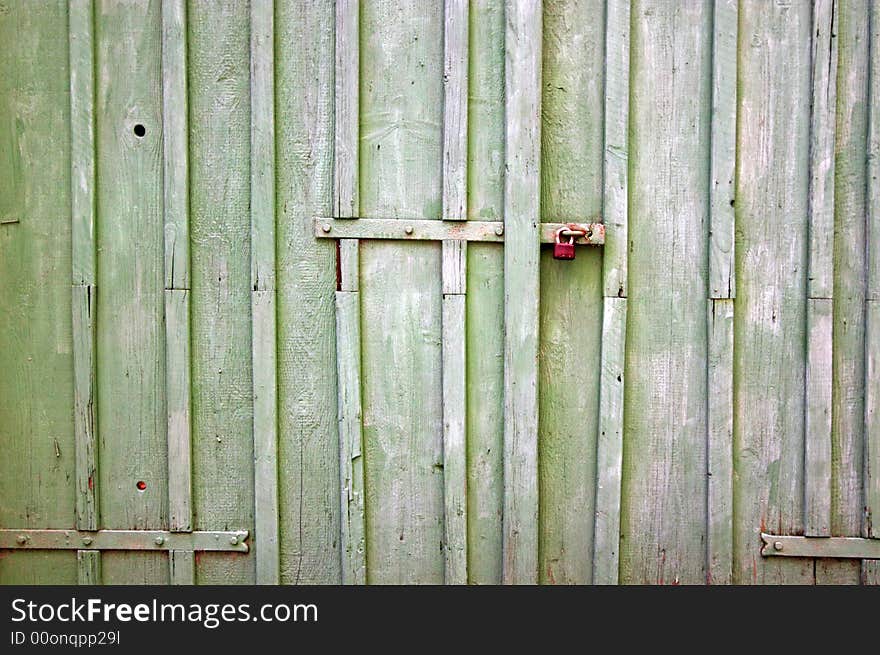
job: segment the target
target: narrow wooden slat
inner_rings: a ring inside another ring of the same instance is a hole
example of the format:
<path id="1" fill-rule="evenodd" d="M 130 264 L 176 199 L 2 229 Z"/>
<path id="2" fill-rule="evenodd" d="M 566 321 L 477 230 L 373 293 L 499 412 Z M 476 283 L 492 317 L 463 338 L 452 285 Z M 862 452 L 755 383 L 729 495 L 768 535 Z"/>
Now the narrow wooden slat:
<path id="1" fill-rule="evenodd" d="M 445 0 L 444 9 L 444 105 L 443 128 L 443 216 L 448 220 L 467 220 L 467 155 L 468 109 L 468 0 Z"/>
<path id="2" fill-rule="evenodd" d="M 807 351 L 805 413 L 805 535 L 810 536 L 829 536 L 831 517 L 831 413 L 832 369 L 832 299 L 811 299 L 807 301 Z"/>
<path id="3" fill-rule="evenodd" d="M 710 584 L 730 584 L 732 580 L 733 542 L 733 389 L 734 299 L 711 299 L 709 307 L 708 340 L 708 455 L 708 580 Z"/>
<path id="4" fill-rule="evenodd" d="M 336 295 L 337 325 L 338 394 L 342 528 L 342 584 L 366 584 L 366 559 L 364 497 L 364 479 L 362 449 L 361 397 L 360 308 L 360 296 L 358 292 L 338 291 Z"/>
<path id="5" fill-rule="evenodd" d="M 280 584 L 278 460 L 277 347 L 275 295 L 276 259 L 275 190 L 274 35 L 274 0 L 260 0 L 251 4 L 251 235 L 252 347 L 254 408 L 255 530 L 256 580 L 258 584 Z"/>
<path id="6" fill-rule="evenodd" d="M 196 583 L 195 574 L 195 555 L 193 550 L 171 550 L 169 553 L 169 565 L 170 581 L 172 585 L 193 585 Z"/>
<path id="7" fill-rule="evenodd" d="M 190 289 L 189 262 L 188 115 L 187 79 L 186 6 L 185 0 L 162 0 L 162 80 L 163 102 L 162 121 L 163 129 L 164 165 L 165 278 L 165 289 Z"/>
<path id="8" fill-rule="evenodd" d="M 359 47 L 359 0 L 337 0 L 335 7 L 336 39 L 335 62 L 335 82 L 334 201 L 334 216 L 344 218 L 357 216 L 359 206 L 358 189 L 359 133 L 359 66 L 360 62 Z"/>
<path id="9" fill-rule="evenodd" d="M 627 254 L 628 244 L 627 227 L 628 205 L 629 110 L 630 48 L 630 10 L 631 0 L 608 0 L 606 17 L 605 144 L 603 216 L 608 236 L 604 256 L 604 296 L 627 297 Z"/>
<path id="10" fill-rule="evenodd" d="M 467 508 L 466 423 L 466 361 L 465 322 L 466 298 L 464 294 L 449 294 L 443 296 L 442 319 L 443 359 L 442 363 L 443 389 L 443 426 L 444 522 L 445 584 L 467 584 Z"/>
<path id="11" fill-rule="evenodd" d="M 866 519 L 864 530 L 865 537 L 880 538 L 880 301 L 871 299 L 866 302 L 866 323 L 865 414 L 865 492 Z M 869 244 L 873 247 L 880 245 L 876 239 Z"/>
<path id="12" fill-rule="evenodd" d="M 599 430 L 597 464 L 596 519 L 593 555 L 593 584 L 618 584 L 619 572 L 620 524 L 624 399 L 624 384 L 627 298 L 605 297 L 603 303 Z"/>
<path id="13" fill-rule="evenodd" d="M 78 585 L 98 585 L 102 584 L 101 569 L 101 555 L 100 551 L 94 550 L 77 550 Z"/>
<path id="14" fill-rule="evenodd" d="M 190 292 L 182 289 L 165 289 L 166 347 L 166 376 L 169 494 L 169 526 L 172 531 L 192 531 L 192 454 L 191 415 L 190 327 Z"/>
<path id="15" fill-rule="evenodd" d="M 868 193 L 866 201 L 867 227 L 866 336 L 865 401 L 865 496 L 866 514 L 864 536 L 880 539 L 880 9 L 875 4 L 871 7 L 870 18 L 869 107 L 867 148 L 867 171 Z M 880 566 L 875 565 L 872 569 L 863 571 L 866 583 L 880 584 Z"/>
<path id="16" fill-rule="evenodd" d="M 504 286 L 505 290 L 505 355 L 504 502 L 503 581 L 507 584 L 533 584 L 537 582 L 538 528 L 538 490 L 537 465 L 538 408 L 539 249 L 540 151 L 542 20 L 542 4 L 540 0 L 509 1 L 507 5 L 505 88 L 506 92 L 506 141 Z"/>
<path id="17" fill-rule="evenodd" d="M 462 240 L 447 240 L 442 242 L 442 294 L 466 294 L 467 282 L 467 242 Z M 459 340 L 464 340 L 462 336 Z"/>
<path id="18" fill-rule="evenodd" d="M 711 150 L 711 173 L 709 289 L 711 298 L 735 298 L 734 208 L 736 149 L 736 69 L 738 0 L 715 0 L 713 19 L 713 52 Z"/>
<path id="19" fill-rule="evenodd" d="M 74 427 L 76 448 L 77 528 L 87 530 L 94 530 L 98 528 L 99 514 L 97 463 L 98 437 L 96 405 L 96 356 L 95 352 L 96 312 L 96 287 L 75 285 L 72 287 L 73 331 L 74 395 Z"/>

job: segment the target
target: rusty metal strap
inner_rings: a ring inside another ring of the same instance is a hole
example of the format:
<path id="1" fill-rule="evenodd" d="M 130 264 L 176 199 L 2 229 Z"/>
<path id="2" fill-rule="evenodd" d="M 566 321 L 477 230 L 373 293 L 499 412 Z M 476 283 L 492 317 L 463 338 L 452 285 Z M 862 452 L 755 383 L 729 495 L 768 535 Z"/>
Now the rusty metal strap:
<path id="1" fill-rule="evenodd" d="M 25 529 L 20 530 L 2 529 L 0 533 L 0 549 L 30 549 L 53 550 L 61 549 L 169 551 L 173 550 L 194 551 L 229 551 L 246 553 L 249 549 L 247 542 L 249 534 L 248 530 L 224 531 L 172 532 L 157 530 L 108 530 L 88 531 L 39 529 L 35 530 Z"/>
<path id="2" fill-rule="evenodd" d="M 784 536 L 761 533 L 763 543 L 761 554 L 766 557 L 776 556 L 791 557 L 877 559 L 880 559 L 880 539 L 849 537 L 818 537 Z"/>

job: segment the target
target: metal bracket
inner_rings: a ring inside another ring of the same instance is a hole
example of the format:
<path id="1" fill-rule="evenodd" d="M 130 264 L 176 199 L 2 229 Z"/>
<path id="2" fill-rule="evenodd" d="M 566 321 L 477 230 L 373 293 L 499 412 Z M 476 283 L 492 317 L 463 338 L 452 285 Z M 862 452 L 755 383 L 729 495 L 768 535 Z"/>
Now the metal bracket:
<path id="1" fill-rule="evenodd" d="M 340 219 L 315 218 L 315 236 L 319 238 L 344 239 L 366 239 L 479 241 L 500 243 L 504 241 L 504 222 L 433 220 L 382 219 L 359 218 Z M 576 245 L 603 245 L 605 241 L 605 226 L 600 222 L 580 223 L 567 223 L 554 222 L 540 224 L 540 242 L 554 244 L 557 231 L 561 229 L 573 230 Z"/>
<path id="2" fill-rule="evenodd" d="M 30 549 L 53 550 L 60 549 L 169 551 L 173 550 L 194 551 L 229 551 L 247 553 L 249 549 L 247 542 L 249 535 L 248 530 L 225 531 L 172 532 L 157 530 L 109 530 L 87 531 L 42 529 L 34 530 L 26 529 L 20 530 L 2 529 L 0 533 L 0 549 Z"/>
<path id="3" fill-rule="evenodd" d="M 878 559 L 880 559 L 880 539 L 849 537 L 818 537 L 784 536 L 761 533 L 762 544 L 761 555 L 765 557 L 777 556 L 790 557 Z"/>

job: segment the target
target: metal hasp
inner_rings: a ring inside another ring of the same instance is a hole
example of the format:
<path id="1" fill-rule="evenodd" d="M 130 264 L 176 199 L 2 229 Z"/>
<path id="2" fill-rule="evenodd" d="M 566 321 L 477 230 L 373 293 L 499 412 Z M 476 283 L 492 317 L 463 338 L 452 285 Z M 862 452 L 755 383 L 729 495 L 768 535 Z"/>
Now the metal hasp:
<path id="1" fill-rule="evenodd" d="M 504 222 L 386 219 L 353 218 L 345 219 L 315 218 L 315 236 L 319 238 L 344 239 L 381 239 L 404 240 L 479 241 L 500 243 L 504 241 Z M 540 224 L 540 243 L 555 243 L 557 231 L 562 230 L 565 237 L 572 236 L 575 245 L 605 245 L 605 226 L 593 217 L 589 223 L 575 223 L 549 222 Z"/>
<path id="2" fill-rule="evenodd" d="M 39 529 L 35 530 L 24 529 L 20 530 L 2 529 L 0 533 L 0 549 L 35 549 L 46 550 L 69 549 L 105 550 L 192 551 L 229 551 L 247 553 L 249 549 L 247 542 L 249 535 L 248 530 L 226 531 L 173 532 L 157 530 L 100 530 L 96 531 Z"/>
<path id="3" fill-rule="evenodd" d="M 878 559 L 880 559 L 880 539 L 849 537 L 819 537 L 783 536 L 761 533 L 763 543 L 761 554 L 765 557 L 777 556 L 790 557 Z"/>

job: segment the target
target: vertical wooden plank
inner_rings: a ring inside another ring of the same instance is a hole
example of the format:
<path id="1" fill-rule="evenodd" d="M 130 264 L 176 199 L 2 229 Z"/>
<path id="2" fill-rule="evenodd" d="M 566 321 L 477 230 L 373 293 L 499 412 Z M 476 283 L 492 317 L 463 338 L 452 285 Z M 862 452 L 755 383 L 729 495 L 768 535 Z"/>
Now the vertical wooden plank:
<path id="1" fill-rule="evenodd" d="M 466 407 L 466 354 L 465 309 L 467 241 L 447 241 L 442 244 L 442 353 L 444 520 L 444 579 L 447 584 L 467 584 Z M 468 37 L 469 33 L 468 4 L 467 0 L 446 0 L 444 7 L 444 94 L 442 172 L 442 217 L 446 219 L 467 220 L 468 56 Z"/>
<path id="2" fill-rule="evenodd" d="M 72 231 L 82 225 L 70 219 L 75 200 L 71 188 L 77 175 L 70 164 L 76 149 L 79 163 L 93 163 L 90 120 L 83 125 L 89 132 L 79 132 L 84 109 L 91 108 L 91 94 L 74 118 L 70 103 L 71 73 L 91 60 L 91 47 L 86 47 L 82 56 L 76 55 L 81 39 L 90 36 L 89 30 L 76 35 L 76 43 L 69 43 L 68 3 L 35 3 L 20 0 L 4 3 L 0 19 L 0 42 L 4 43 L 0 64 L 0 306 L 0 464 L 0 526 L 33 528 L 70 527 L 75 517 L 80 494 L 76 472 L 76 450 L 83 435 L 74 423 L 74 378 L 72 328 L 71 282 L 94 284 L 93 278 L 79 277 L 72 264 Z M 76 556 L 71 552 L 4 552 L 0 560 L 0 584 L 76 584 L 77 578 Z M 86 201 L 86 207 L 76 215 L 87 220 L 92 214 L 90 201 L 79 186 L 77 202 Z M 70 7 L 74 24 L 84 8 L 78 5 Z M 71 47 L 76 59 L 68 59 Z"/>
<path id="3" fill-rule="evenodd" d="M 706 548 L 707 518 L 705 501 L 695 507 L 694 498 L 706 499 L 707 355 L 708 221 L 709 217 L 711 65 L 711 3 L 669 3 L 664 0 L 646 0 L 633 3 L 631 45 L 631 99 L 630 211 L 628 270 L 626 379 L 624 427 L 625 439 L 622 487 L 620 567 L 621 582 L 649 584 L 704 583 L 706 579 Z M 663 238 L 657 238 L 658 225 L 664 225 Z"/>
<path id="4" fill-rule="evenodd" d="M 838 54 L 835 19 L 837 0 L 819 0 L 813 4 L 811 40 L 812 92 L 810 134 L 810 177 L 808 235 L 808 285 L 807 332 L 805 444 L 805 534 L 809 536 L 830 536 L 831 510 L 831 320 L 831 300 L 833 293 L 833 270 L 832 255 L 834 227 L 834 167 L 835 115 Z"/>
<path id="5" fill-rule="evenodd" d="M 812 23 L 809 3 L 778 4 L 749 0 L 740 3 L 737 75 L 738 99 L 737 115 L 736 248 L 737 286 L 734 363 L 735 412 L 734 417 L 734 583 L 812 583 L 813 562 L 794 558 L 761 558 L 759 532 L 803 533 L 805 331 L 809 157 L 811 82 L 810 56 Z"/>
<path id="6" fill-rule="evenodd" d="M 539 263 L 538 224 L 540 220 L 540 191 L 542 4 L 540 0 L 506 3 L 505 72 L 506 114 L 506 165 L 504 207 L 505 237 L 504 260 L 505 316 L 504 522 L 504 543 L 503 582 L 507 584 L 535 584 L 538 576 L 538 397 Z"/>
<path id="7" fill-rule="evenodd" d="M 220 526 L 254 526 L 254 467 L 251 286 L 250 146 L 251 140 L 250 94 L 250 5 L 242 0 L 219 4 L 202 0 L 188 3 L 188 65 L 190 120 L 190 190 L 192 366 L 193 501 L 194 529 L 216 529 Z M 200 553 L 195 570 L 199 584 L 254 584 L 255 578 L 253 549 L 250 554 Z"/>
<path id="8" fill-rule="evenodd" d="M 160 2 L 134 4 L 109 0 L 95 4 L 96 81 L 97 209 L 101 227 L 97 232 L 98 269 L 97 358 L 97 414 L 100 431 L 98 478 L 104 493 L 100 497 L 101 525 L 120 529 L 168 529 L 168 457 L 166 436 L 167 422 L 165 397 L 164 260 L 162 92 L 162 19 Z M 166 557 L 159 553 L 102 552 L 102 572 L 105 583 L 165 583 L 168 578 Z"/>
<path id="9" fill-rule="evenodd" d="M 503 247 L 495 244 L 471 243 L 467 250 L 468 295 L 466 300 L 467 360 L 467 463 L 468 579 L 472 584 L 500 584 L 502 575 L 503 435 Z M 475 0 L 470 7 L 469 69 L 468 142 L 468 218 L 478 220 L 503 220 L 504 122 L 504 0 Z"/>
<path id="10" fill-rule="evenodd" d="M 870 17 L 869 0 L 841 0 L 835 19 L 839 56 L 837 74 L 836 118 L 836 142 L 834 153 L 833 333 L 830 450 L 830 534 L 857 536 L 862 533 L 865 515 L 864 476 L 866 379 L 865 374 L 866 335 L 865 314 L 866 284 L 866 245 L 868 106 Z M 816 583 L 857 584 L 860 578 L 860 563 L 856 561 L 817 560 Z"/>
<path id="11" fill-rule="evenodd" d="M 736 139 L 736 69 L 738 0 L 715 0 L 713 14 L 711 157 L 709 273 L 709 286 L 710 298 L 735 298 L 734 234 Z"/>
<path id="12" fill-rule="evenodd" d="M 441 316 L 441 243 L 406 243 L 363 241 L 360 247 L 360 277 L 363 353 L 363 407 L 368 579 L 371 583 L 442 583 L 444 578 L 443 527 L 443 438 Z M 360 207 L 362 216 L 439 219 L 442 211 L 442 169 L 443 27 L 442 4 L 409 0 L 392 5 L 382 0 L 361 3 L 360 170 Z"/>
<path id="13" fill-rule="evenodd" d="M 337 291 L 336 296 L 336 321 L 338 376 L 340 454 L 342 557 L 342 584 L 366 584 L 366 545 L 364 479 L 362 449 L 360 303 L 359 292 Z"/>
<path id="14" fill-rule="evenodd" d="M 262 0 L 251 4 L 251 242 L 251 281 L 253 393 L 254 397 L 255 529 L 256 580 L 258 584 L 280 584 L 278 482 L 278 436 L 275 283 L 276 276 L 275 179 L 274 46 L 274 0 Z"/>
<path id="15" fill-rule="evenodd" d="M 96 420 L 96 375 L 95 334 L 97 319 L 97 308 L 96 287 L 92 285 L 72 285 L 72 316 L 74 391 L 74 426 L 76 457 L 76 518 L 77 530 L 97 530 L 99 523 L 99 507 L 97 467 L 98 446 L 97 441 L 98 434 Z"/>
<path id="16" fill-rule="evenodd" d="M 627 297 L 627 258 L 628 242 L 627 227 L 628 205 L 630 58 L 630 28 L 631 0 L 606 0 L 605 103 L 605 134 L 603 219 L 606 229 L 606 242 L 604 248 L 604 296 Z"/>
<path id="17" fill-rule="evenodd" d="M 363 584 L 367 583 L 365 506 L 361 374 L 361 350 L 359 276 L 360 272 L 359 244 L 358 240 L 341 240 L 338 251 L 339 289 L 336 295 L 336 323 L 341 515 L 341 576 L 343 584 Z M 353 0 L 344 0 L 336 3 L 335 105 L 334 214 L 339 217 L 355 217 L 359 209 L 359 92 L 360 60 L 359 31 L 360 19 L 358 3 Z"/>
<path id="18" fill-rule="evenodd" d="M 162 115 L 163 141 L 165 310 L 166 381 L 165 386 L 167 421 L 169 507 L 169 529 L 176 531 L 192 531 L 191 384 L 190 357 L 189 231 L 188 110 L 186 75 L 186 7 L 182 0 L 162 0 L 162 60 L 163 108 Z"/>
<path id="19" fill-rule="evenodd" d="M 599 426 L 597 450 L 597 473 L 593 562 L 593 583 L 605 585 L 619 583 L 621 486 L 622 474 L 626 333 L 627 298 L 605 297 L 603 303 L 602 346 L 601 354 Z"/>
<path id="20" fill-rule="evenodd" d="M 277 337 L 279 439 L 278 443 L 281 581 L 285 584 L 337 584 L 341 581 L 339 446 L 337 426 L 336 344 L 334 295 L 336 288 L 336 242 L 314 238 L 313 217 L 333 215 L 334 71 L 334 3 L 281 3 L 275 9 L 276 151 Z"/>
<path id="21" fill-rule="evenodd" d="M 549 246 L 541 252 L 540 344 L 539 349 L 539 582 L 557 584 L 587 584 L 591 583 L 596 479 L 596 447 L 599 417 L 599 393 L 602 322 L 602 248 L 578 248 L 576 261 L 554 260 Z M 543 64 L 541 148 L 541 212 L 544 220 L 582 221 L 588 216 L 601 214 L 603 154 L 604 0 L 576 3 L 548 0 L 543 5 Z"/>
<path id="22" fill-rule="evenodd" d="M 77 550 L 78 577 L 78 585 L 98 585 L 102 584 L 101 568 L 101 555 L 100 551 L 94 550 Z"/>
<path id="23" fill-rule="evenodd" d="M 169 565 L 170 581 L 172 585 L 195 585 L 195 555 L 193 551 L 170 550 L 169 555 Z"/>

